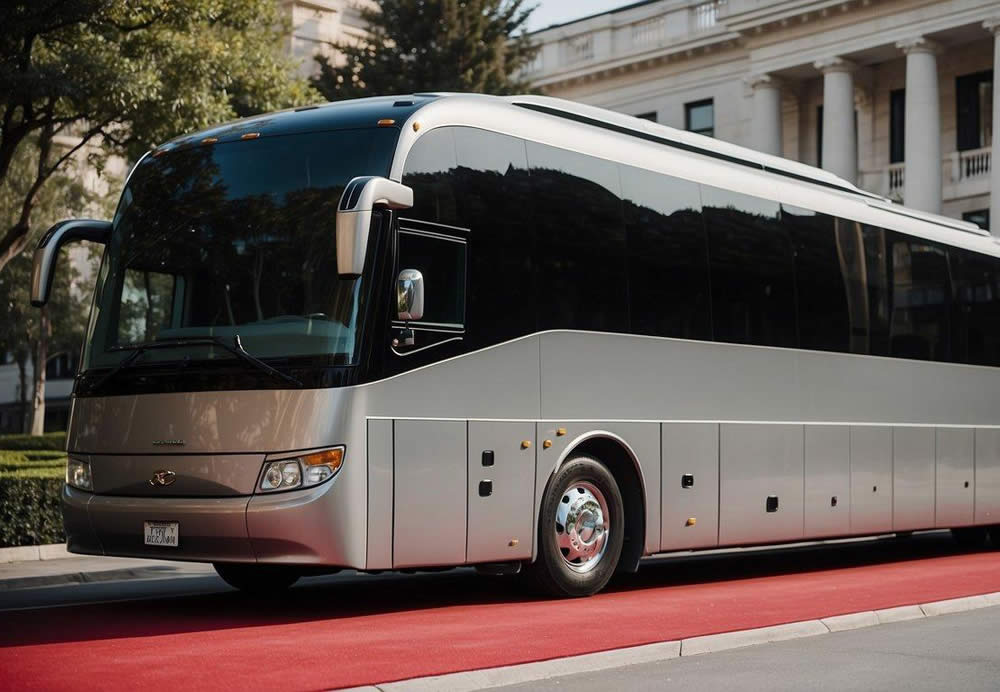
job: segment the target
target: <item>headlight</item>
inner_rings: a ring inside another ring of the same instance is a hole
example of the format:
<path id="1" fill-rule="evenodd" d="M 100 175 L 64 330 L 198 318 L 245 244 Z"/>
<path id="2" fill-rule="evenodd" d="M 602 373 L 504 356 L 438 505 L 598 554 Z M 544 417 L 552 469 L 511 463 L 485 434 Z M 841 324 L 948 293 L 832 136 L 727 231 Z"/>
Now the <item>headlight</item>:
<path id="1" fill-rule="evenodd" d="M 71 486 L 83 490 L 92 491 L 93 489 L 90 467 L 88 462 L 70 457 L 67 464 L 66 479 L 66 483 Z"/>
<path id="2" fill-rule="evenodd" d="M 321 484 L 334 476 L 340 469 L 344 460 L 345 448 L 341 446 L 319 452 L 267 462 L 264 466 L 260 484 L 260 490 L 266 492 L 310 487 Z"/>

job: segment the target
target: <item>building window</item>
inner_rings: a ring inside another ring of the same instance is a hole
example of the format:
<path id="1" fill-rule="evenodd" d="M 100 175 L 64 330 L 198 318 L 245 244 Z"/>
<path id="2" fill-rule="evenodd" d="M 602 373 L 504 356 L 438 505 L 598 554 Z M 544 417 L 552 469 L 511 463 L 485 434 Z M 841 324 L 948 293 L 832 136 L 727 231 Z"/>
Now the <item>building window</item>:
<path id="1" fill-rule="evenodd" d="M 993 120 L 992 104 L 993 98 L 993 70 L 956 77 L 957 149 L 961 151 L 990 146 L 992 136 Z"/>
<path id="2" fill-rule="evenodd" d="M 657 111 L 649 112 L 638 114 L 634 117 L 641 119 L 647 120 L 653 122 L 657 122 Z"/>
<path id="3" fill-rule="evenodd" d="M 963 220 L 977 224 L 981 228 L 985 230 L 990 230 L 990 209 L 982 209 L 963 213 L 962 218 Z"/>
<path id="4" fill-rule="evenodd" d="M 816 150 L 817 154 L 816 159 L 816 167 L 822 168 L 823 162 L 823 124 L 824 120 L 823 115 L 824 112 L 823 105 L 818 105 L 816 111 Z"/>
<path id="5" fill-rule="evenodd" d="M 898 89 L 890 92 L 890 120 L 889 124 L 890 154 L 890 163 L 903 163 L 905 158 L 905 89 Z"/>
<path id="6" fill-rule="evenodd" d="M 712 137 L 714 137 L 714 103 L 712 98 L 705 100 L 685 104 L 685 129 L 688 131 Z"/>

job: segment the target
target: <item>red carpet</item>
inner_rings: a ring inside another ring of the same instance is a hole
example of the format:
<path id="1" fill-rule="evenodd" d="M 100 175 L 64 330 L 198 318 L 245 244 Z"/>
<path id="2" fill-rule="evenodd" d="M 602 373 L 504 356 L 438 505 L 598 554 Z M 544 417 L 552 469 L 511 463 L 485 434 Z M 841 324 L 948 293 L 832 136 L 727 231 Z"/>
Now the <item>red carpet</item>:
<path id="1" fill-rule="evenodd" d="M 460 573 L 349 584 L 315 584 L 293 589 L 283 601 L 257 601 L 235 593 L 0 613 L 0 688 L 13 690 L 256 689 L 313 690 L 372 683 L 524 662 L 873 609 L 1000 591 L 1000 552 L 958 554 L 948 541 L 918 541 L 855 545 L 803 551 L 691 559 L 645 566 L 638 575 L 624 577 L 609 591 L 589 599 L 558 601 L 526 598 L 512 583 Z"/>

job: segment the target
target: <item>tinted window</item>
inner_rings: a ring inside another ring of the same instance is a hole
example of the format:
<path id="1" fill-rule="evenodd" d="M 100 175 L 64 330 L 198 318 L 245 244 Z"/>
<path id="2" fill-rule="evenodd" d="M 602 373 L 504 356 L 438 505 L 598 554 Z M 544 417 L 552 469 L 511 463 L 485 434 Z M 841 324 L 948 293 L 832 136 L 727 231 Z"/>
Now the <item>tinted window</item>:
<path id="1" fill-rule="evenodd" d="M 795 319 L 794 260 L 790 238 L 779 222 L 779 203 L 702 185 L 703 211 L 708 234 L 711 271 L 712 309 L 715 339 L 721 341 L 776 346 L 793 346 L 797 344 Z"/>
<path id="2" fill-rule="evenodd" d="M 868 354 L 889 356 L 890 296 L 889 270 L 886 231 L 875 226 L 862 226 L 862 238 L 864 243 L 866 292 L 868 299 Z"/>
<path id="3" fill-rule="evenodd" d="M 955 277 L 955 303 L 956 309 L 953 345 L 953 354 L 956 360 L 981 365 L 1000 366 L 1000 273 L 997 259 L 966 251 L 950 248 L 949 252 Z"/>
<path id="4" fill-rule="evenodd" d="M 923 240 L 891 232 L 892 248 L 892 311 L 890 327 L 890 351 L 892 356 L 928 360 L 950 360 L 950 332 L 949 315 L 951 298 L 950 278 L 947 253 L 943 247 Z"/>
<path id="5" fill-rule="evenodd" d="M 539 329 L 562 328 L 624 332 L 628 327 L 625 239 L 617 164 L 545 145 L 529 142 L 527 148 L 533 192 L 538 264 L 537 301 Z"/>
<path id="6" fill-rule="evenodd" d="M 464 240 L 410 232 L 401 230 L 398 235 L 399 249 L 399 269 L 416 269 L 422 273 L 425 292 L 424 315 L 419 322 L 458 327 L 465 322 L 466 244 Z"/>
<path id="7" fill-rule="evenodd" d="M 695 183 L 627 166 L 621 166 L 627 240 L 631 329 L 633 333 L 694 339 L 711 339 L 710 297 L 707 246 L 701 212 L 699 186 Z"/>
<path id="8" fill-rule="evenodd" d="M 454 178 L 457 161 L 453 128 L 440 128 L 429 132 L 418 139 L 407 156 L 402 182 L 414 189 L 414 208 L 402 212 L 404 217 L 451 225 L 459 225 L 457 220 Z"/>
<path id="9" fill-rule="evenodd" d="M 470 254 L 468 328 L 467 341 L 471 349 L 493 344 L 535 331 L 534 288 L 535 256 L 535 234 L 531 219 L 531 193 L 524 140 L 472 128 L 454 128 L 459 168 L 455 180 L 458 210 L 462 225 L 470 228 Z"/>
<path id="10" fill-rule="evenodd" d="M 782 223 L 791 236 L 795 252 L 795 270 L 798 307 L 799 343 L 802 348 L 820 350 L 851 351 L 851 317 L 849 307 L 850 287 L 846 280 L 844 263 L 847 258 L 842 256 L 838 243 L 842 238 L 850 243 L 851 235 L 837 233 L 835 217 L 788 206 L 782 206 Z M 845 248 L 855 263 L 861 259 L 856 246 Z"/>

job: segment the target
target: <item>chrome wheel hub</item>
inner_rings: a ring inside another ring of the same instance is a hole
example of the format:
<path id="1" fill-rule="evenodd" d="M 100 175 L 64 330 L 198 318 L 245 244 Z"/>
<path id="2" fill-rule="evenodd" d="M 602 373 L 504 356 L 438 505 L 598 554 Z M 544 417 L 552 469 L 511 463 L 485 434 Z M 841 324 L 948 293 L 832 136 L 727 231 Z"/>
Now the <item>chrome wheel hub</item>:
<path id="1" fill-rule="evenodd" d="M 600 490 L 590 482 L 581 481 L 572 483 L 564 490 L 557 508 L 554 525 L 557 545 L 567 566 L 574 571 L 582 573 L 594 569 L 600 562 L 606 552 L 610 517 L 606 501 Z"/>

